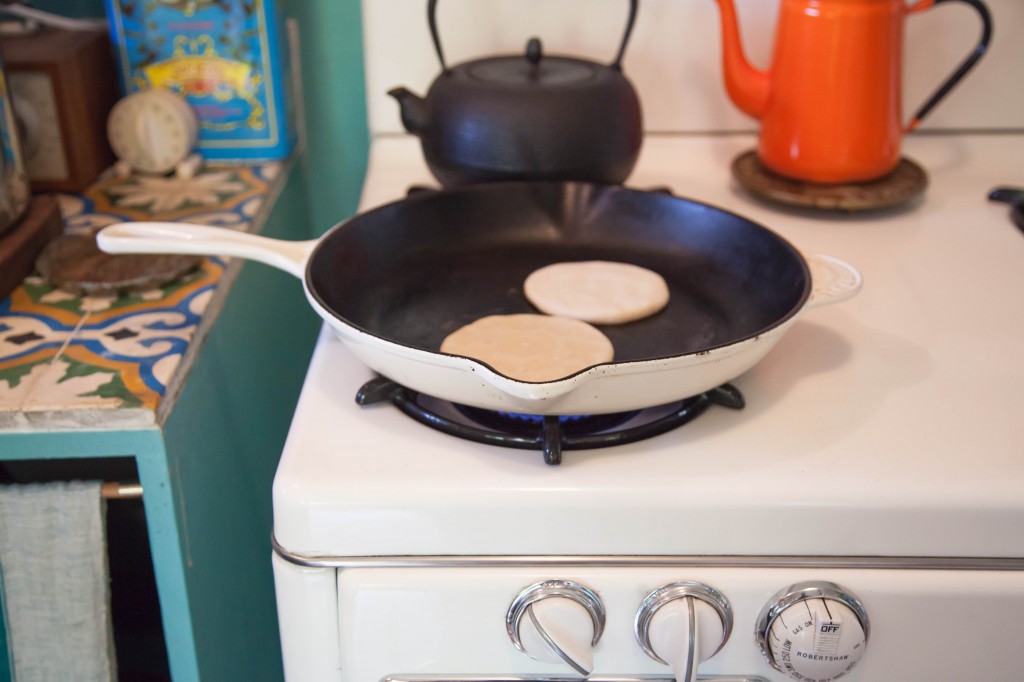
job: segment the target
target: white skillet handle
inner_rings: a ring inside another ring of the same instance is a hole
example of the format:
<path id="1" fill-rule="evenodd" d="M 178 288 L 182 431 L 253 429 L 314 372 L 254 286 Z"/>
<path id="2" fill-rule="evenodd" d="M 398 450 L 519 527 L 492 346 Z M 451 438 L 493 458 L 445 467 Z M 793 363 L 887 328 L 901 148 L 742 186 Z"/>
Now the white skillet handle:
<path id="1" fill-rule="evenodd" d="M 823 305 L 841 302 L 851 298 L 859 292 L 864 282 L 861 273 L 849 263 L 833 257 L 820 254 L 805 257 L 811 272 L 812 286 L 811 296 L 805 307 L 809 309 Z"/>
<path id="2" fill-rule="evenodd" d="M 173 222 L 129 222 L 115 224 L 102 229 L 97 235 L 97 244 L 102 251 L 114 254 L 190 254 L 235 257 L 258 261 L 285 271 L 299 278 L 303 278 L 307 261 L 318 240 L 302 241 L 289 241 L 273 239 L 239 231 L 234 229 Z"/>

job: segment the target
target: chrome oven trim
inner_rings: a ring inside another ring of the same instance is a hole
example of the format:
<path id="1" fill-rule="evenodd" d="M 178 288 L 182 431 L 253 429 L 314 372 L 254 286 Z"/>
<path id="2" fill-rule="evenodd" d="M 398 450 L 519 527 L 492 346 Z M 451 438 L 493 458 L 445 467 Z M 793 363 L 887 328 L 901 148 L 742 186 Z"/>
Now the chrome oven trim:
<path id="1" fill-rule="evenodd" d="M 302 567 L 340 569 L 363 568 L 450 568 L 459 567 L 482 568 L 536 567 L 553 566 L 604 567 L 761 568 L 916 570 L 1014 571 L 1024 570 L 1024 558 L 978 557 L 939 557 L 763 556 L 727 555 L 723 556 L 613 555 L 494 555 L 352 556 L 306 555 L 288 551 L 272 536 L 273 551 L 284 560 Z"/>
<path id="2" fill-rule="evenodd" d="M 379 682 L 580 682 L 580 677 L 546 677 L 507 675 L 494 676 L 464 675 L 389 675 Z M 631 676 L 615 675 L 603 675 L 596 677 L 588 677 L 586 682 L 676 682 L 673 678 L 658 675 L 654 676 L 640 675 Z M 701 676 L 697 677 L 697 682 L 769 682 L 765 678 L 756 676 L 715 675 Z"/>

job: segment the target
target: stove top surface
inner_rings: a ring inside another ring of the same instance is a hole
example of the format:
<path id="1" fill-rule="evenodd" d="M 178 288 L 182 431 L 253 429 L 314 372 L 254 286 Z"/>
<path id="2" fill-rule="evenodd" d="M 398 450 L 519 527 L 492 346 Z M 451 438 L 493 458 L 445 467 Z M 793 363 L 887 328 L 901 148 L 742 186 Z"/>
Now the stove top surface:
<path id="1" fill-rule="evenodd" d="M 627 184 L 639 188 L 671 187 L 677 194 L 739 213 L 776 230 L 804 252 L 829 254 L 854 264 L 864 274 L 864 289 L 852 300 L 806 312 L 762 362 L 733 382 L 746 399 L 744 410 L 711 409 L 684 427 L 647 440 L 604 449 L 567 451 L 558 467 L 547 466 L 537 453 L 460 440 L 417 423 L 389 404 L 357 406 L 354 394 L 374 375 L 326 329 L 319 341 L 274 485 L 275 535 L 283 549 L 305 556 L 444 555 L 678 555 L 1011 557 L 1024 555 L 1024 340 L 1024 239 L 1009 219 L 1006 206 L 985 200 L 993 186 L 1019 183 L 1024 135 L 912 135 L 904 152 L 928 170 L 931 185 L 923 198 L 900 209 L 874 214 L 822 214 L 759 203 L 737 189 L 729 176 L 730 162 L 755 144 L 752 136 L 653 136 L 647 140 L 637 169 Z M 374 141 L 362 208 L 401 198 L 409 185 L 432 183 L 415 138 L 382 136 Z"/>

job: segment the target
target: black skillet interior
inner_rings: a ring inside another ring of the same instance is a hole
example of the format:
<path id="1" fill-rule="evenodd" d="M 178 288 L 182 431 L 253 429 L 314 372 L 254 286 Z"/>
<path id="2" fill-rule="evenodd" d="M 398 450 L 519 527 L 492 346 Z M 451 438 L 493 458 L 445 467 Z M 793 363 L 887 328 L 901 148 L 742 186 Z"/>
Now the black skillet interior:
<path id="1" fill-rule="evenodd" d="M 392 342 L 435 352 L 450 332 L 485 315 L 536 312 L 523 295 L 522 281 L 535 269 L 554 262 L 600 259 L 633 263 L 661 273 L 670 287 L 670 304 L 660 313 L 629 324 L 600 326 L 615 346 L 615 363 L 670 357 L 726 346 L 769 330 L 799 311 L 809 295 L 810 280 L 804 259 L 778 235 L 744 218 L 710 206 L 662 193 L 583 183 L 525 182 L 488 184 L 420 194 L 356 216 L 326 234 L 312 256 L 307 271 L 307 285 L 321 304 L 345 323 Z"/>

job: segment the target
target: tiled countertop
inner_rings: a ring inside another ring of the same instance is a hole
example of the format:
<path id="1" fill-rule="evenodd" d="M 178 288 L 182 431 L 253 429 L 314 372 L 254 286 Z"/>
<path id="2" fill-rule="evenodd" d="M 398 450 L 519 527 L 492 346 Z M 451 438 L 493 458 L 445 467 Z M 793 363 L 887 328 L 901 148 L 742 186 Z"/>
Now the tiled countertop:
<path id="1" fill-rule="evenodd" d="M 56 289 L 34 274 L 0 303 L 0 431 L 41 431 L 66 428 L 127 428 L 158 424 L 168 411 L 190 365 L 190 348 L 197 347 L 236 271 L 221 259 L 204 259 L 199 268 L 166 286 L 119 297 L 81 296 Z M 204 169 L 191 179 L 136 176 L 99 181 L 82 194 L 58 196 L 67 232 L 91 231 L 116 222 L 145 220 L 178 221 L 231 227 L 246 231 L 258 231 L 286 175 L 280 162 L 250 167 L 213 167 Z"/>

